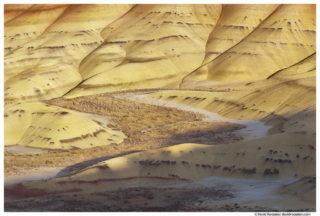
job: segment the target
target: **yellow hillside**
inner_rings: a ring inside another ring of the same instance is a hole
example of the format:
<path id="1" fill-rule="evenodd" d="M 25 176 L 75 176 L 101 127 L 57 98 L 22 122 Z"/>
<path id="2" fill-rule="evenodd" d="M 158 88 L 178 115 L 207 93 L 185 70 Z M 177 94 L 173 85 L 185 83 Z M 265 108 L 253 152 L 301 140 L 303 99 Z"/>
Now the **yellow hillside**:
<path id="1" fill-rule="evenodd" d="M 223 6 L 219 20 L 216 26 L 210 34 L 207 42 L 206 49 L 206 55 L 203 64 L 205 64 L 209 62 L 239 42 L 249 34 L 267 17 L 280 5 L 274 4 L 228 4 Z"/>
<path id="2" fill-rule="evenodd" d="M 255 30 L 237 44 L 217 57 L 206 65 L 201 67 L 192 73 L 183 80 L 184 83 L 190 83 L 191 81 L 208 80 L 222 82 L 234 82 L 264 79 L 276 72 L 295 64 L 306 58 L 316 51 L 316 30 L 315 5 L 281 5 L 269 16 L 258 25 Z"/>
<path id="3" fill-rule="evenodd" d="M 17 47 L 8 50 L 4 60 L 5 76 L 5 102 L 32 101 L 40 99 L 49 99 L 61 96 L 67 93 L 66 97 L 74 97 L 99 93 L 141 88 L 174 87 L 187 87 L 195 81 L 207 81 L 210 85 L 219 82 L 233 82 L 264 79 L 279 71 L 297 64 L 315 52 L 315 5 L 174 5 L 54 5 L 33 5 L 27 9 L 26 5 L 17 7 L 17 11 L 26 10 L 5 23 L 5 47 Z M 6 14 L 10 15 L 10 5 L 6 5 Z M 30 36 L 29 31 L 37 33 Z M 298 70 L 303 70 L 300 64 Z"/>
<path id="4" fill-rule="evenodd" d="M 70 5 L 64 11 L 57 20 L 51 22 L 49 27 L 38 37 L 34 40 L 27 43 L 20 49 L 10 55 L 5 57 L 4 65 L 5 73 L 5 102 L 28 101 L 43 99 L 49 99 L 61 96 L 80 83 L 82 80 L 78 70 L 79 65 L 82 59 L 91 52 L 103 42 L 103 40 L 100 35 L 101 30 L 107 25 L 119 18 L 122 14 L 128 11 L 133 5 Z"/>
<path id="5" fill-rule="evenodd" d="M 205 55 L 205 46 L 209 35 L 219 18 L 221 10 L 221 5 L 138 5 L 113 23 L 107 26 L 101 33 L 105 41 L 102 45 L 88 56 L 82 61 L 79 69 L 83 79 L 88 79 L 65 96 L 68 97 L 73 97 L 113 91 L 140 88 L 161 87 L 170 84 L 176 86 L 175 82 L 180 82 L 181 78 L 189 73 L 200 65 Z"/>
<path id="6" fill-rule="evenodd" d="M 163 211 L 304 211 L 315 210 L 316 180 L 316 4 L 5 4 L 4 10 L 4 135 L 5 211 L 55 211 L 61 200 L 65 202 L 58 211 L 117 211 Z"/>
<path id="7" fill-rule="evenodd" d="M 246 141 L 225 145 L 220 145 L 212 146 L 196 144 L 183 144 L 161 149 L 136 153 L 104 161 L 81 170 L 74 171 L 61 177 L 43 181 L 36 181 L 24 183 L 20 186 L 21 190 L 20 196 L 24 196 L 24 194 L 31 194 L 31 190 L 38 190 L 45 194 L 73 191 L 82 192 L 94 192 L 104 190 L 114 190 L 139 185 L 153 185 L 195 181 L 204 177 L 211 176 L 216 176 L 231 177 L 253 179 L 277 179 L 315 175 L 315 150 L 308 145 L 316 140 L 314 132 L 292 133 L 287 133 L 270 136 L 254 140 Z M 7 196 L 10 196 L 10 186 L 7 189 Z"/>
<path id="8" fill-rule="evenodd" d="M 235 5 L 229 4 L 227 5 L 223 5 L 220 17 L 216 26 L 210 34 L 207 42 L 206 49 L 206 55 L 202 63 L 203 65 L 196 70 L 186 76 L 182 81 L 182 86 L 186 86 L 190 82 L 198 81 L 207 79 L 209 69 L 207 63 L 208 63 L 229 49 L 237 44 L 242 40 L 249 34 L 267 17 L 280 5 L 275 4 L 269 5 L 271 4 L 242 4 L 244 5 L 239 4 Z"/>
<path id="9" fill-rule="evenodd" d="M 316 76 L 316 53 L 314 53 L 308 57 L 300 62 L 290 67 L 276 72 L 268 77 L 268 79 L 271 78 L 286 78 L 286 77 L 291 79 L 308 77 L 311 76 Z"/>
<path id="10" fill-rule="evenodd" d="M 11 54 L 15 50 L 20 48 L 26 43 L 36 38 L 44 32 L 46 28 L 50 26 L 63 12 L 69 5 L 40 4 L 38 5 L 33 5 L 26 10 L 18 16 L 14 17 L 9 21 L 4 24 L 4 55 Z M 19 6 L 23 9 L 26 9 L 26 7 Z M 17 13 L 13 15 L 18 15 Z"/>
<path id="11" fill-rule="evenodd" d="M 216 81 L 236 81 L 253 80 L 265 78 L 278 70 L 292 65 L 302 60 L 316 51 L 316 40 L 315 5 L 280 5 L 273 14 L 257 27 L 255 31 L 243 40 L 243 41 L 210 64 L 209 69 L 208 79 Z M 218 63 L 223 61 L 223 63 Z"/>
<path id="12" fill-rule="evenodd" d="M 31 4 L 4 4 L 4 23 L 5 23 L 16 17 L 24 12 L 33 5 Z"/>
<path id="13" fill-rule="evenodd" d="M 7 106 L 4 111 L 4 145 L 6 146 L 19 144 L 24 146 L 41 148 L 54 149 L 88 148 L 98 146 L 107 145 L 113 143 L 121 143 L 125 137 L 108 129 L 102 127 L 96 123 L 81 116 L 70 110 L 54 107 L 38 102 L 32 102 L 30 103 L 18 103 Z"/>
<path id="14" fill-rule="evenodd" d="M 268 85 L 261 87 L 257 87 L 243 86 L 241 91 L 222 92 L 188 91 L 164 91 L 151 94 L 148 96 L 155 98 L 159 98 L 172 101 L 207 110 L 228 118 L 237 119 L 260 120 L 267 122 L 273 126 L 277 125 L 277 128 L 274 128 L 272 133 L 276 133 L 284 131 L 314 130 L 315 126 L 316 94 L 316 76 L 309 77 L 295 80 L 289 80 L 280 82 L 276 79 L 270 79 L 266 81 Z"/>

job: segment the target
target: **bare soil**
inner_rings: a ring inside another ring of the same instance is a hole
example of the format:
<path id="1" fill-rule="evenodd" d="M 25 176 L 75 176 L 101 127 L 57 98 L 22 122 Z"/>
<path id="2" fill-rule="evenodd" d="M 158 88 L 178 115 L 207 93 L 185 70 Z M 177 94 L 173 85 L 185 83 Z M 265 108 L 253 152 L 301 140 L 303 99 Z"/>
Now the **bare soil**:
<path id="1" fill-rule="evenodd" d="M 225 200 L 233 197 L 232 193 L 225 190 L 217 190 L 213 188 L 207 189 L 209 188 L 202 189 L 198 188 L 192 190 L 188 189 L 166 188 L 142 187 L 136 187 L 136 188 L 96 193 L 81 195 L 58 195 L 42 198 L 27 199 L 5 203 L 5 211 L 19 211 L 23 212 L 42 211 L 75 212 L 132 212 L 136 211 L 141 212 L 152 212 L 193 211 L 205 211 L 209 209 L 199 208 L 193 204 L 208 197 L 215 200 Z"/>
<path id="2" fill-rule="evenodd" d="M 237 196 L 235 192 L 228 190 L 211 187 L 197 188 L 187 188 L 167 187 L 163 188 L 155 187 L 135 187 L 133 188 L 87 194 L 72 194 L 67 195 L 63 194 L 36 198 L 23 199 L 4 203 L 4 210 L 7 212 L 84 212 L 179 212 L 177 211 L 186 212 L 273 212 L 278 212 L 279 210 L 266 206 L 263 202 L 250 205 L 236 201 L 234 198 Z M 295 208 L 285 208 L 285 212 L 306 212 L 315 211 L 315 209 L 297 207 Z M 279 200 L 280 204 L 284 200 Z"/>

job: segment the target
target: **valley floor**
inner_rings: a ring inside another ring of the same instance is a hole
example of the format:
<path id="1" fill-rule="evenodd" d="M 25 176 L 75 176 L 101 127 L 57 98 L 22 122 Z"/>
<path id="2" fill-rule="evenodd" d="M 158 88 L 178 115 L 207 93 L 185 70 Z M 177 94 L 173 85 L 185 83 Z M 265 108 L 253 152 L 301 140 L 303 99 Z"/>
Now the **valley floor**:
<path id="1" fill-rule="evenodd" d="M 171 116 L 183 116 L 178 121 L 167 121 L 162 125 L 157 125 L 152 121 L 144 122 L 137 128 L 124 127 L 127 123 L 123 123 L 112 115 L 104 115 L 100 112 L 92 110 L 82 110 L 78 108 L 78 114 L 96 122 L 106 128 L 114 128 L 124 132 L 129 138 L 119 145 L 102 146 L 88 149 L 54 150 L 39 149 L 17 146 L 5 147 L 5 186 L 33 180 L 47 179 L 61 176 L 73 170 L 81 169 L 108 159 L 114 158 L 136 152 L 156 149 L 182 143 L 194 143 L 214 145 L 233 143 L 242 140 L 248 140 L 266 136 L 270 126 L 265 126 L 264 122 L 226 119 L 205 110 L 158 99 L 148 98 L 145 93 L 128 93 L 113 95 L 111 100 L 116 100 L 122 103 L 137 102 L 150 106 L 162 107 L 169 110 Z M 271 211 L 315 211 L 314 205 L 289 195 L 274 195 L 273 191 L 300 179 L 296 178 L 277 180 L 251 180 L 217 177 L 209 177 L 204 179 L 189 183 L 158 186 L 138 186 L 111 191 L 87 194 L 62 194 L 16 200 L 5 199 L 5 211 L 67 211 L 108 211 L 112 212 L 149 211 L 215 211 L 219 212 L 230 211 L 244 212 Z M 168 116 L 166 112 L 157 112 L 149 114 L 148 118 L 160 119 Z M 137 122 L 136 110 L 126 110 L 127 118 Z M 62 105 L 58 103 L 48 101 L 49 104 Z M 63 101 L 69 104 L 73 100 Z M 135 136 L 136 131 L 143 132 Z M 65 107 L 71 108 L 64 104 Z"/>

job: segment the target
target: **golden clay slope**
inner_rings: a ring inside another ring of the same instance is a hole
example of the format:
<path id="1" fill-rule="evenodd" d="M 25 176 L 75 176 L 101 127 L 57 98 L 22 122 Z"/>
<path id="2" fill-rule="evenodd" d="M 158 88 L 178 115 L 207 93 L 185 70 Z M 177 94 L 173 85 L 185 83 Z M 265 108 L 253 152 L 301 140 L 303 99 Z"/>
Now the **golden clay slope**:
<path id="1" fill-rule="evenodd" d="M 80 72 L 84 80 L 88 79 L 65 96 L 72 97 L 114 91 L 141 88 L 161 87 L 173 83 L 172 85 L 176 86 L 175 82 L 180 82 L 180 79 L 199 66 L 203 60 L 205 53 L 205 46 L 209 35 L 219 18 L 221 10 L 221 5 L 137 5 L 131 10 L 119 19 L 105 28 L 101 33 L 105 41 L 102 45 L 83 60 L 80 66 Z"/>
<path id="2" fill-rule="evenodd" d="M 192 73 L 183 80 L 182 86 L 193 81 L 208 80 L 222 82 L 231 82 L 264 79 L 279 70 L 290 66 L 304 59 L 316 51 L 316 14 L 315 5 L 281 5 L 268 17 L 262 21 L 260 25 L 256 27 L 254 31 L 244 38 L 237 44 L 221 54 L 206 65 L 198 69 Z M 212 34 L 210 37 L 214 37 Z"/>
<path id="3" fill-rule="evenodd" d="M 275 126 L 269 133 L 315 130 L 315 58 L 315 5 L 281 5 L 272 12 L 274 6 L 253 6 L 248 8 L 242 5 L 224 6 L 222 12 L 236 17 L 229 18 L 222 14 L 220 18 L 221 5 L 139 5 L 135 6 L 129 5 L 69 5 L 42 34 L 5 57 L 5 104 L 22 100 L 27 101 L 34 101 L 62 96 L 80 83 L 84 79 L 88 79 L 65 96 L 72 97 L 101 92 L 135 88 L 160 87 L 179 80 L 204 60 L 206 42 L 208 52 L 214 43 L 215 34 L 222 38 L 224 34 L 228 37 L 229 32 L 224 33 L 221 27 L 214 28 L 216 23 L 237 25 L 250 21 L 251 27 L 257 25 L 257 21 L 249 16 L 260 16 L 262 21 L 251 33 L 243 33 L 239 28 L 239 34 L 232 37 L 240 42 L 207 64 L 210 70 L 208 78 L 230 77 L 234 79 L 238 76 L 225 70 L 222 74 L 212 73 L 211 66 L 217 64 L 212 70 L 218 70 L 220 66 L 227 70 L 231 70 L 249 65 L 259 76 L 260 81 L 246 82 L 242 85 L 232 84 L 236 91 L 230 92 L 209 92 L 173 91 L 159 92 L 149 96 L 153 97 L 167 99 L 216 112 L 226 117 L 233 118 L 261 120 Z M 16 23 L 12 28 L 18 30 L 20 17 L 25 16 L 28 21 L 31 9 L 42 7 L 36 4 L 5 24 Z M 211 87 L 216 84 L 205 80 L 199 88 Z M 241 79 L 254 79 L 254 75 L 247 73 L 241 75 Z M 262 55 L 253 55 L 245 50 L 261 51 Z M 224 59 L 225 54 L 235 61 Z M 27 28 L 26 23 L 21 21 L 21 26 Z M 49 4 L 42 8 L 50 8 L 55 12 Z M 242 12 L 247 14 L 247 18 L 241 16 Z M 229 44 L 224 44 L 224 49 L 228 49 Z M 43 16 L 53 17 L 44 12 Z M 256 39 L 263 37 L 262 43 Z M 226 86 L 215 88 L 224 90 Z M 250 57 L 264 60 L 256 61 Z M 234 51 L 241 50 L 241 55 Z M 36 9 L 35 14 L 42 13 Z M 207 44 L 207 37 L 211 38 Z"/>
<path id="4" fill-rule="evenodd" d="M 244 38 L 250 33 L 267 17 L 280 5 L 272 4 L 251 4 L 235 5 L 229 4 L 223 6 L 219 20 L 216 26 L 209 36 L 206 47 L 206 55 L 203 64 L 205 64 L 211 61 L 231 47 L 235 45 Z"/>
<path id="5" fill-rule="evenodd" d="M 4 145 L 6 146 L 19 144 L 24 146 L 33 147 L 52 149 L 88 148 L 97 146 L 106 145 L 113 143 L 121 143 L 125 137 L 119 133 L 115 133 L 111 130 L 103 128 L 96 123 L 92 121 L 82 117 L 74 112 L 69 110 L 51 106 L 38 102 L 32 102 L 30 103 L 18 103 L 7 106 L 4 112 L 5 135 L 4 140 Z"/>
<path id="6" fill-rule="evenodd" d="M 5 75 L 5 101 L 9 103 L 23 100 L 26 101 L 32 101 L 42 99 L 49 99 L 61 96 L 80 83 L 82 79 L 78 69 L 81 60 L 103 42 L 100 32 L 104 27 L 117 19 L 130 9 L 133 5 L 70 5 L 65 9 L 55 21 L 50 21 L 50 26 L 35 39 L 25 44 L 21 48 L 6 56 L 4 61 Z M 21 26 L 27 28 L 27 24 Z M 14 28 L 16 32 L 20 29 Z M 9 24 L 15 20 L 15 19 L 8 23 Z"/>
<path id="7" fill-rule="evenodd" d="M 90 192 L 150 184 L 164 184 L 194 181 L 207 176 L 216 176 L 257 179 L 281 179 L 315 175 L 315 163 L 316 65 L 316 50 L 315 5 L 255 5 L 256 11 L 241 5 L 222 6 L 218 5 L 138 5 L 133 7 L 125 5 L 106 23 L 88 19 L 89 15 L 78 17 L 75 8 L 79 7 L 84 14 L 101 14 L 102 18 L 104 9 L 98 13 L 95 7 L 70 6 L 65 11 L 43 34 L 5 58 L 5 103 L 21 100 L 48 99 L 64 95 L 68 98 L 122 90 L 162 87 L 190 87 L 184 90 L 157 91 L 148 95 L 151 97 L 180 103 L 214 112 L 227 118 L 262 121 L 273 127 L 266 137 L 232 144 L 212 146 L 196 144 L 183 144 L 150 151 L 136 153 L 111 159 L 71 173 L 59 178 L 55 178 L 45 181 L 37 181 L 6 187 L 6 197 L 25 197 L 40 196 L 68 192 Z M 78 147 L 87 146 L 88 142 L 76 139 L 90 128 L 90 132 L 100 130 L 99 126 L 83 119 L 75 118 L 75 114 L 69 111 L 67 115 L 58 114 L 57 108 L 47 107 L 37 102 L 26 104 L 7 105 L 5 116 L 6 138 L 12 144 L 21 143 L 28 146 L 33 137 L 37 137 L 35 147 L 42 147 L 47 145 L 42 138 L 79 142 Z M 33 105 L 45 110 L 45 115 L 38 113 L 32 118 L 32 109 L 23 108 Z M 65 124 L 77 125 L 72 133 L 61 136 Z M 111 133 L 99 133 L 95 145 L 100 145 L 100 134 L 105 142 Z M 47 123 L 54 132 L 42 133 L 43 127 L 48 127 Z M 76 30 L 69 32 L 59 30 L 69 28 L 70 22 Z M 219 44 L 217 38 L 231 39 Z M 67 147 L 71 149 L 73 144 L 68 142 Z M 14 137 L 15 129 L 20 137 Z M 291 190 L 280 193 L 292 194 Z M 26 118 L 20 124 L 19 118 Z M 216 48 L 220 54 L 214 54 Z"/>
<path id="8" fill-rule="evenodd" d="M 314 146 L 310 146 L 307 143 L 315 141 L 315 132 L 301 133 L 297 132 L 295 133 L 287 133 L 270 136 L 256 140 L 245 141 L 234 144 L 213 146 L 194 144 L 183 144 L 161 149 L 136 153 L 104 161 L 81 170 L 74 171 L 59 178 L 55 178 L 48 180 L 30 182 L 6 188 L 5 193 L 7 197 L 15 196 L 16 190 L 19 189 L 19 197 L 27 197 L 48 195 L 53 193 L 78 192 L 92 192 L 104 190 L 113 190 L 147 184 L 152 185 L 194 181 L 209 176 L 218 176 L 257 179 L 282 179 L 297 176 L 309 176 L 315 174 L 315 165 L 316 163 Z"/>
<path id="9" fill-rule="evenodd" d="M 5 23 L 16 17 L 25 11 L 33 5 L 31 4 L 5 4 L 4 7 L 4 23 Z"/>
<path id="10" fill-rule="evenodd" d="M 264 79 L 278 71 L 296 64 L 315 52 L 315 5 L 223 5 L 152 5 L 61 5 L 55 9 L 48 5 L 33 5 L 16 17 L 5 23 L 5 47 L 9 47 L 4 63 L 5 73 L 5 103 L 21 101 L 34 101 L 40 99 L 49 99 L 69 93 L 65 97 L 74 97 L 114 91 L 141 88 L 174 87 L 188 87 L 198 81 L 228 82 Z M 10 14 L 10 4 L 6 13 Z M 28 31 L 34 32 L 31 37 Z M 32 23 L 31 28 L 28 23 Z"/>
<path id="11" fill-rule="evenodd" d="M 20 14 L 13 14 L 18 15 L 9 21 L 5 23 L 4 28 L 4 40 L 5 48 L 4 46 L 5 55 L 9 55 L 13 51 L 20 48 L 24 44 L 36 38 L 44 32 L 46 28 L 50 26 L 61 14 L 69 5 L 33 5 Z"/>
<path id="12" fill-rule="evenodd" d="M 293 80 L 283 80 L 273 79 L 257 82 L 257 85 L 251 84 L 243 86 L 238 91 L 226 92 L 187 91 L 166 91 L 150 94 L 150 97 L 165 99 L 214 112 L 224 117 L 235 119 L 254 120 L 260 120 L 276 127 L 269 131 L 269 133 L 277 133 L 285 131 L 294 131 L 315 130 L 316 94 L 316 76 L 310 76 L 310 77 Z"/>
<path id="13" fill-rule="evenodd" d="M 286 78 L 294 79 L 297 78 L 302 78 L 312 76 L 316 76 L 316 53 L 314 53 L 308 57 L 300 62 L 290 67 L 276 72 L 268 77 L 267 79 L 272 78 L 281 78 L 279 77 Z"/>

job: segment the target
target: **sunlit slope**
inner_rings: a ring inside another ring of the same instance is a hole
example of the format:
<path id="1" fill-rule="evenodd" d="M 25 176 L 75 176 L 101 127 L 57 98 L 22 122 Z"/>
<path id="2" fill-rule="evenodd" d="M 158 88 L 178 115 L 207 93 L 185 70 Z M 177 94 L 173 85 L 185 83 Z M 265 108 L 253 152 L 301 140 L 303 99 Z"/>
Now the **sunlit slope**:
<path id="1" fill-rule="evenodd" d="M 41 36 L 26 44 L 20 49 L 5 58 L 4 66 L 5 70 L 5 102 L 12 102 L 24 100 L 29 101 L 40 99 L 48 99 L 61 96 L 80 83 L 82 78 L 79 72 L 79 65 L 82 59 L 100 45 L 103 41 L 100 35 L 101 30 L 107 25 L 120 17 L 130 9 L 133 5 L 70 5 L 56 21 L 51 24 Z"/>
<path id="2" fill-rule="evenodd" d="M 231 177 L 251 179 L 274 179 L 291 178 L 295 176 L 307 176 L 314 175 L 316 162 L 315 158 L 316 152 L 313 146 L 309 147 L 309 143 L 315 143 L 315 131 L 306 133 L 289 133 L 279 134 L 258 139 L 225 145 L 216 145 L 212 146 L 196 144 L 182 144 L 166 148 L 136 153 L 104 161 L 84 169 L 75 171 L 59 178 L 55 178 L 44 181 L 35 181 L 5 188 L 5 196 L 14 196 L 15 189 L 20 188 L 18 197 L 41 196 L 54 193 L 77 192 L 92 192 L 104 190 L 115 190 L 119 188 L 123 188 L 140 185 L 150 185 L 165 184 L 194 181 L 209 176 L 216 176 Z"/>
<path id="3" fill-rule="evenodd" d="M 26 10 L 22 13 L 4 24 L 4 55 L 9 54 L 13 51 L 20 48 L 26 43 L 36 38 L 44 32 L 46 28 L 54 22 L 63 12 L 68 6 L 68 5 L 41 4 L 40 4 L 36 5 L 33 5 Z"/>
<path id="4" fill-rule="evenodd" d="M 186 82 L 208 80 L 222 82 L 237 82 L 242 81 L 264 79 L 277 71 L 288 67 L 299 62 L 316 51 L 316 9 L 315 5 L 281 5 L 268 17 L 251 33 L 236 45 L 223 53 L 218 57 L 206 65 L 198 69 L 183 80 Z"/>
<path id="5" fill-rule="evenodd" d="M 287 131 L 292 131 L 315 130 L 316 92 L 316 76 L 309 77 L 294 80 L 280 81 L 276 79 L 269 79 L 267 85 L 263 86 L 263 82 L 261 82 L 263 87 L 249 87 L 252 85 L 243 86 L 242 90 L 229 92 L 216 92 L 194 91 L 166 91 L 154 93 L 149 95 L 151 97 L 164 99 L 188 105 L 195 107 L 202 108 L 228 118 L 237 119 L 260 120 L 265 121 L 276 127 L 272 133 Z"/>
<path id="6" fill-rule="evenodd" d="M 5 23 L 16 17 L 27 10 L 29 8 L 33 5 L 31 4 L 4 4 L 4 23 Z"/>
<path id="7" fill-rule="evenodd" d="M 19 103 L 7 106 L 4 111 L 4 145 L 6 146 L 19 144 L 24 146 L 41 148 L 58 149 L 83 148 L 87 148 L 115 143 L 119 143 L 123 141 L 124 137 L 108 129 L 103 128 L 96 123 L 81 116 L 69 110 L 51 106 L 38 102 L 32 102 L 30 103 Z"/>
<path id="8" fill-rule="evenodd" d="M 229 49 L 237 44 L 242 40 L 249 34 L 266 18 L 280 5 L 274 4 L 235 4 L 229 4 L 227 5 L 223 5 L 220 17 L 216 26 L 210 34 L 206 47 L 206 55 L 203 62 L 201 67 L 189 74 L 182 80 L 180 87 L 186 87 L 190 82 L 192 83 L 196 81 L 206 80 L 208 76 L 208 71 L 209 71 L 207 63 L 208 63 Z"/>
<path id="9" fill-rule="evenodd" d="M 205 46 L 209 35 L 219 18 L 221 10 L 221 5 L 138 5 L 113 23 L 107 26 L 101 33 L 102 37 L 105 39 L 104 43 L 81 62 L 80 71 L 83 79 L 88 79 L 68 94 L 66 97 L 73 97 L 113 91 L 120 90 L 140 88 L 160 87 L 180 81 L 182 77 L 189 73 L 201 64 L 205 55 Z"/>
<path id="10" fill-rule="evenodd" d="M 231 47 L 235 45 L 244 38 L 250 33 L 267 17 L 280 5 L 274 4 L 229 4 L 223 6 L 219 20 L 215 28 L 210 34 L 206 47 L 206 55 L 203 64 L 205 64 L 214 59 L 219 55 Z"/>
<path id="11" fill-rule="evenodd" d="M 312 76 L 316 76 L 316 53 L 313 54 L 300 62 L 288 68 L 278 71 L 275 73 L 269 76 L 268 79 L 271 78 L 290 78 L 290 79 L 307 77 Z"/>
<path id="12" fill-rule="evenodd" d="M 313 54 L 304 59 L 296 64 L 293 65 L 289 67 L 278 71 L 269 76 L 267 79 L 260 80 L 252 82 L 248 82 L 245 84 L 245 88 L 250 89 L 253 91 L 258 90 L 265 87 L 271 87 L 277 84 L 278 84 L 292 80 L 296 80 L 304 78 L 311 78 L 316 76 L 316 53 L 313 53 Z M 236 85 L 233 87 L 240 89 L 244 89 L 242 84 L 238 86 L 237 88 Z M 210 83 L 208 81 L 207 86 L 210 86 Z"/>

